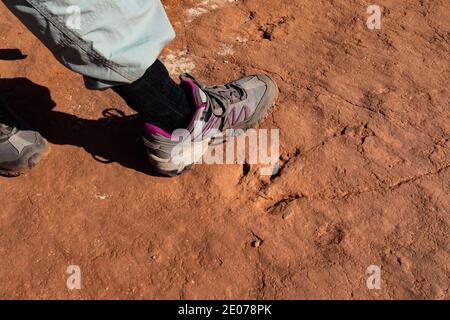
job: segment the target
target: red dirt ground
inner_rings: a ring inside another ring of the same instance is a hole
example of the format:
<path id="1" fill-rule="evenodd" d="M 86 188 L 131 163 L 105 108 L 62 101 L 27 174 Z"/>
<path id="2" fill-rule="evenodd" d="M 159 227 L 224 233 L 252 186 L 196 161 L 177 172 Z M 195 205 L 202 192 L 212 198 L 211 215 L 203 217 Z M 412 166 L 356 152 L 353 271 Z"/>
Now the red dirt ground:
<path id="1" fill-rule="evenodd" d="M 39 42 L 0 4 L 0 48 L 20 49 L 28 58 L 15 61 L 0 61 L 0 89 L 2 97 L 39 130 L 53 145 L 49 158 L 31 172 L 17 179 L 0 178 L 0 298 L 117 298 L 134 299 L 223 298 L 227 299 L 358 298 L 425 298 L 448 299 L 450 283 L 450 155 L 450 97 L 450 3 L 446 0 L 378 0 L 383 9 L 382 30 L 368 30 L 366 8 L 373 1 L 355 0 L 324 1 L 308 0 L 272 1 L 258 0 L 216 1 L 170 0 L 164 2 L 179 37 L 162 54 L 173 72 L 185 67 L 207 84 L 226 82 L 246 73 L 269 72 L 280 85 L 280 100 L 260 127 L 281 129 L 281 173 L 272 179 L 262 178 L 253 165 L 248 172 L 240 165 L 200 165 L 184 175 L 170 179 L 151 175 L 139 140 L 140 122 L 133 117 L 112 117 L 101 113 L 108 108 L 118 108 L 128 115 L 134 114 L 113 92 L 92 92 L 84 89 L 81 77 L 63 68 Z M 82 290 L 66 290 L 67 266 L 79 264 L 82 274 Z M 382 270 L 381 290 L 366 289 L 366 267 L 377 264 Z"/>

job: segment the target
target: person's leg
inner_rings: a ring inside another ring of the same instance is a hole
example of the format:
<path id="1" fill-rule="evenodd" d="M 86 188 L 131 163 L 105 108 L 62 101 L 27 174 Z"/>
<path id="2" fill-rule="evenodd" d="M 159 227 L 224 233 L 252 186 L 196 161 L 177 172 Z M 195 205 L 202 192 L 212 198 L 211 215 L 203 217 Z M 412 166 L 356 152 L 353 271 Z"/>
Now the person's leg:
<path id="1" fill-rule="evenodd" d="M 160 0 L 148 0 L 144 1 L 128 0 L 45 0 L 2 0 L 7 6 L 37 38 L 45 44 L 59 61 L 68 68 L 84 76 L 88 89 L 102 89 L 117 85 L 132 83 L 141 78 L 149 67 L 155 62 L 161 51 L 175 36 L 173 29 L 166 15 Z"/>
<path id="2" fill-rule="evenodd" d="M 186 127 L 194 114 L 194 110 L 193 106 L 189 104 L 185 91 L 176 83 L 171 79 L 167 70 L 158 59 L 146 72 L 140 79 L 131 84 L 116 86 L 111 88 L 116 92 L 124 99 L 131 108 L 139 112 L 142 118 L 147 122 L 157 126 L 168 132 L 172 132 L 177 129 Z"/>
<path id="3" fill-rule="evenodd" d="M 111 87 L 124 98 L 129 105 L 143 116 L 145 120 L 171 131 L 187 121 L 193 114 L 184 97 L 184 93 L 171 79 L 166 69 L 157 58 L 164 46 L 173 39 L 174 33 L 160 0 L 138 1 L 121 0 L 112 2 L 108 0 L 66 0 L 54 1 L 24 0 L 5 0 L 8 7 L 51 51 L 60 62 L 70 69 L 84 76 L 86 86 L 90 89 L 103 89 Z"/>
<path id="4" fill-rule="evenodd" d="M 54 1 L 24 0 L 3 0 L 7 6 L 50 50 L 61 63 L 70 69 L 84 76 L 86 87 L 90 89 L 104 89 L 112 87 L 122 98 L 147 121 L 170 132 L 187 123 L 192 116 L 193 112 L 187 101 L 184 91 L 172 80 L 163 64 L 157 58 L 161 50 L 174 36 L 174 32 L 159 0 L 151 0 L 137 3 L 129 0 L 110 1 L 100 0 L 64 0 Z M 40 159 L 41 154 L 47 153 L 47 149 L 43 150 L 41 142 L 45 140 L 37 132 L 25 133 L 19 122 L 4 104 L 0 104 L 0 173 L 14 176 L 33 166 L 38 162 L 30 159 Z M 23 152 L 23 147 L 16 148 L 14 144 L 19 140 L 34 152 Z M 26 132 L 31 130 L 28 126 Z"/>
<path id="5" fill-rule="evenodd" d="M 72 70 L 83 75 L 87 87 L 91 89 L 102 89 L 111 87 L 124 98 L 126 102 L 143 116 L 146 122 L 146 131 L 144 139 L 150 162 L 157 171 L 165 175 L 179 174 L 199 159 L 189 158 L 180 160 L 174 152 L 179 144 L 170 133 L 177 128 L 187 128 L 188 134 L 187 139 L 195 140 L 193 144 L 182 144 L 183 154 L 190 154 L 192 149 L 200 146 L 203 154 L 214 135 L 211 133 L 232 128 L 246 129 L 256 124 L 275 101 L 278 92 L 276 84 L 270 77 L 263 75 L 249 76 L 222 86 L 206 87 L 195 81 L 186 80 L 181 83 L 182 88 L 171 80 L 164 66 L 156 59 L 162 49 L 175 35 L 159 0 L 138 1 L 118 0 L 113 2 L 108 0 L 4 0 L 12 10 L 24 23 L 54 54 L 59 61 Z M 79 28 L 73 28 L 73 23 L 68 24 L 74 12 L 78 14 Z M 195 128 L 198 123 L 201 127 L 199 136 L 195 136 Z"/>

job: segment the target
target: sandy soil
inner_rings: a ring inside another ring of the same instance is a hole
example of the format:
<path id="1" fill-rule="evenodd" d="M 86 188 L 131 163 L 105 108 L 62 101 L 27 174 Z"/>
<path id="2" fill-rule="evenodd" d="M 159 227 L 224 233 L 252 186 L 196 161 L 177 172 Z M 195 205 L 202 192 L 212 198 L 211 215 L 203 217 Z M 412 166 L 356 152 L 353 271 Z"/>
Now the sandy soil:
<path id="1" fill-rule="evenodd" d="M 151 175 L 139 140 L 140 122 L 113 92 L 91 92 L 84 89 L 80 76 L 62 68 L 42 45 L 0 4 L 0 48 L 19 49 L 28 57 L 15 61 L 0 61 L 0 89 L 2 97 L 52 142 L 52 154 L 42 165 L 18 179 L 0 179 L 0 298 L 212 298 L 269 299 L 314 298 L 440 298 L 450 298 L 450 196 L 450 117 L 449 92 L 450 70 L 450 3 L 445 0 L 378 1 L 383 8 L 382 30 L 368 30 L 366 8 L 372 1 L 335 1 L 296 0 L 284 1 L 248 0 L 227 1 L 169 0 L 164 2 L 179 36 L 162 55 L 174 75 L 186 68 L 208 84 L 219 83 L 253 72 L 267 72 L 273 75 L 281 89 L 280 99 L 261 127 L 281 129 L 281 173 L 270 180 L 259 175 L 257 167 L 200 165 L 187 174 L 171 179 Z M 66 290 L 66 267 L 77 264 L 82 270 L 82 291 Z M 381 290 L 366 289 L 366 267 L 377 264 L 382 270 Z"/>

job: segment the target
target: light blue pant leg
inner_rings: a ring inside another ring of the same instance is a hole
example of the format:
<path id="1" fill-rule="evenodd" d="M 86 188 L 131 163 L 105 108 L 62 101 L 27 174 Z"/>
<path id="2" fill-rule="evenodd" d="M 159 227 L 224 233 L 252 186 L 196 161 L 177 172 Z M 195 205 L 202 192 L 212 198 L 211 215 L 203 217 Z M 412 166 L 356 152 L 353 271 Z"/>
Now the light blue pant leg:
<path id="1" fill-rule="evenodd" d="M 89 89 L 103 89 L 115 85 L 131 83 L 138 79 L 145 73 L 146 69 L 154 63 L 163 48 L 174 38 L 175 34 L 160 0 L 7 0 L 3 0 L 10 9 L 52 52 L 57 59 L 68 68 L 84 76 L 86 85 Z"/>

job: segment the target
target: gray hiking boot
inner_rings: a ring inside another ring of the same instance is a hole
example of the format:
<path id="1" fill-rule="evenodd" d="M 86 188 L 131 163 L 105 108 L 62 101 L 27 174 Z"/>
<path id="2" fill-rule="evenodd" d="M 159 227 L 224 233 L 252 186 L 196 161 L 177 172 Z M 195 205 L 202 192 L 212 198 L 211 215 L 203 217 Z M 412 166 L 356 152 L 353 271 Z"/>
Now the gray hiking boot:
<path id="1" fill-rule="evenodd" d="M 32 168 L 39 163 L 41 159 L 45 157 L 49 153 L 50 149 L 48 142 L 37 132 L 33 130 L 17 118 L 6 107 L 0 100 L 0 175 L 11 177 L 19 176 L 21 174 Z"/>
<path id="2" fill-rule="evenodd" d="M 192 120 L 187 128 L 178 130 L 171 134 L 149 123 L 145 124 L 146 132 L 144 138 L 144 143 L 146 147 L 149 160 L 154 169 L 163 175 L 172 176 L 179 174 L 201 159 L 210 145 L 224 142 L 231 136 L 239 134 L 250 128 L 255 127 L 260 120 L 264 117 L 270 107 L 275 104 L 278 96 L 278 87 L 272 78 L 267 75 L 258 75 L 248 76 L 225 85 L 213 86 L 205 86 L 201 84 L 188 74 L 182 76 L 181 85 L 185 90 L 196 110 Z"/>

